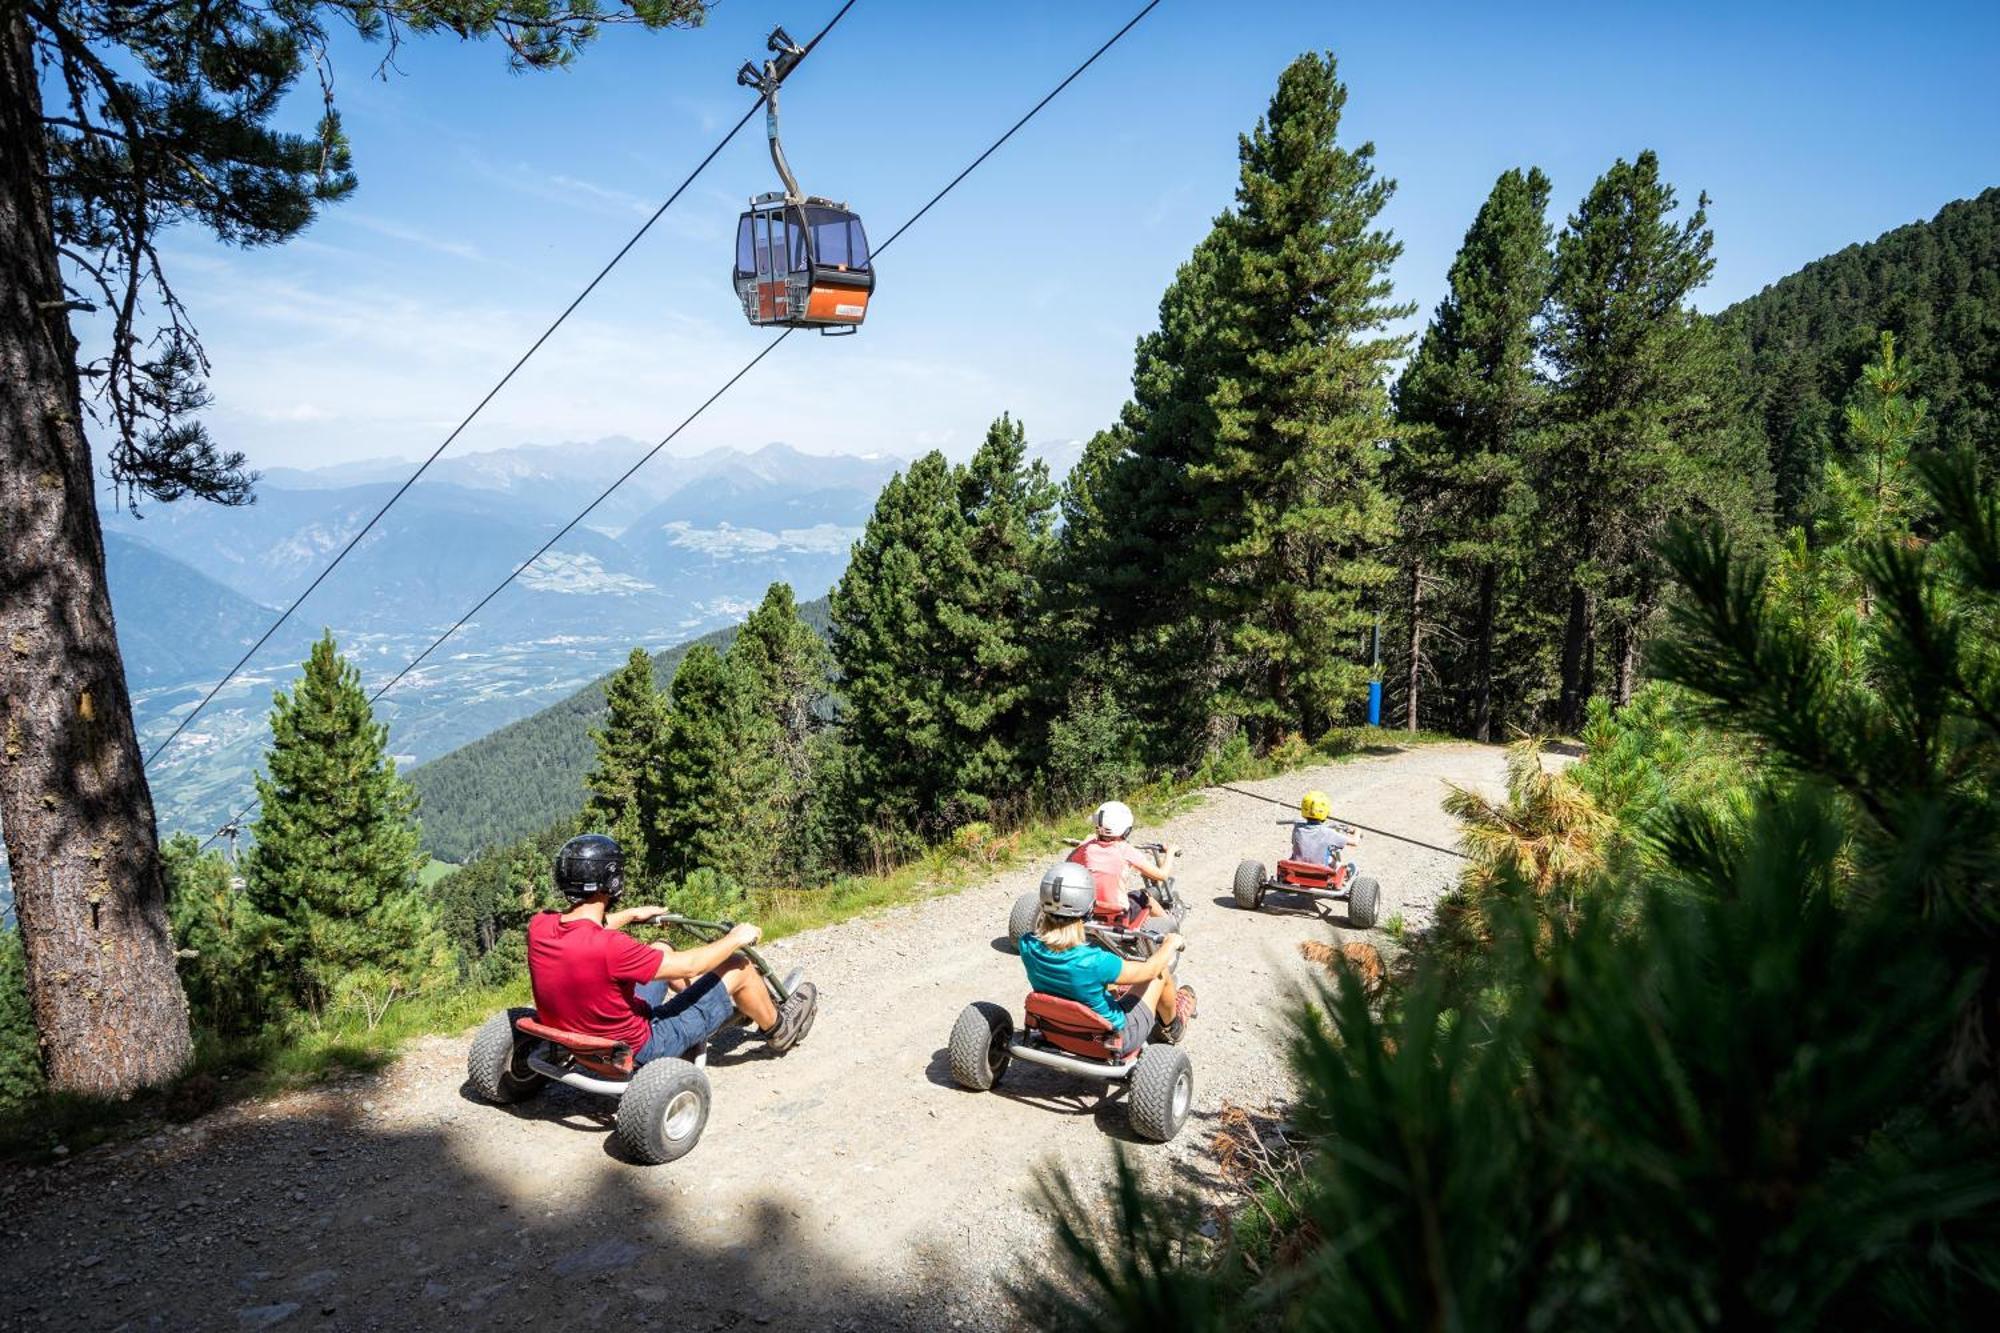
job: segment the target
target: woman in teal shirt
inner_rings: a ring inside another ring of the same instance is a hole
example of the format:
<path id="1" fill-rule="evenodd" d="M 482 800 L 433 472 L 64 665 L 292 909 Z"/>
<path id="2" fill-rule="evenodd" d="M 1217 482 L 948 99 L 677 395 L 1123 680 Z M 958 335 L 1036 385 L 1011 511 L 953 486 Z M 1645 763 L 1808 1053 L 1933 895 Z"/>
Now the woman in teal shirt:
<path id="1" fill-rule="evenodd" d="M 1040 885 L 1041 912 L 1035 933 L 1022 937 L 1019 949 L 1032 990 L 1080 1002 L 1099 1014 L 1115 1030 L 1122 1032 L 1122 1053 L 1139 1050 L 1158 1023 L 1162 1041 L 1178 1044 L 1196 1010 L 1193 988 L 1177 985 L 1169 968 L 1183 941 L 1177 933 L 1168 933 L 1148 960 L 1132 962 L 1087 940 L 1086 921 L 1095 897 L 1095 882 L 1085 867 L 1067 862 L 1050 869 Z"/>

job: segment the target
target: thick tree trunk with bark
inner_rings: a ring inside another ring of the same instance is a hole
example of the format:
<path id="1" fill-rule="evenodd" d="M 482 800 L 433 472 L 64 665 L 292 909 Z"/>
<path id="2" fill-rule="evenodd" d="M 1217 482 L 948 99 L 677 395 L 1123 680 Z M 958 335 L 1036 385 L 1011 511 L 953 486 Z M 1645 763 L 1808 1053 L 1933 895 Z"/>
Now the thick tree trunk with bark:
<path id="1" fill-rule="evenodd" d="M 184 1067 L 190 1054 L 188 1019 L 167 918 L 163 866 L 109 605 L 90 456 L 41 160 L 40 97 L 27 29 L 18 7 L 0 19 L 0 813 L 26 955 L 29 992 L 52 1087 L 112 1096 L 168 1079 Z"/>
<path id="2" fill-rule="evenodd" d="M 1487 742 L 1491 741 L 1493 652 L 1496 635 L 1497 597 L 1497 569 L 1490 563 L 1482 567 L 1478 595 L 1478 619 L 1476 630 L 1473 734 L 1478 741 Z"/>

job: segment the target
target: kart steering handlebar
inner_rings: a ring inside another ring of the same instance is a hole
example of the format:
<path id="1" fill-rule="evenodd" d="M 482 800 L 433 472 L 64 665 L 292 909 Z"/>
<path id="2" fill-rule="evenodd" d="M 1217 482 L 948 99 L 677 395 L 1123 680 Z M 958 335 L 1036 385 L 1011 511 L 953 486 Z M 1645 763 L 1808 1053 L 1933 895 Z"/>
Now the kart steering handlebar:
<path id="1" fill-rule="evenodd" d="M 653 919 L 652 924 L 685 931 L 706 943 L 721 939 L 735 929 L 737 923 L 728 921 L 714 922 L 702 921 L 673 914 L 664 914 Z M 790 993 L 783 979 L 754 946 L 747 945 L 739 949 L 753 964 L 771 987 L 778 1002 L 782 1003 L 789 998 Z"/>

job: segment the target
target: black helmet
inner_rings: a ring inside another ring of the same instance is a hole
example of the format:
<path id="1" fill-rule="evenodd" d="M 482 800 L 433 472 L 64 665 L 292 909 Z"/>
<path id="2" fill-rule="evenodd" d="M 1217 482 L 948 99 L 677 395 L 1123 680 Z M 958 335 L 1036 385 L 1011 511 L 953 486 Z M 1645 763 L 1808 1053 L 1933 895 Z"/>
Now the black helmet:
<path id="1" fill-rule="evenodd" d="M 557 890 L 575 903 L 601 891 L 614 900 L 622 894 L 624 855 L 617 841 L 605 834 L 591 833 L 572 838 L 559 849 L 554 861 L 554 879 Z"/>

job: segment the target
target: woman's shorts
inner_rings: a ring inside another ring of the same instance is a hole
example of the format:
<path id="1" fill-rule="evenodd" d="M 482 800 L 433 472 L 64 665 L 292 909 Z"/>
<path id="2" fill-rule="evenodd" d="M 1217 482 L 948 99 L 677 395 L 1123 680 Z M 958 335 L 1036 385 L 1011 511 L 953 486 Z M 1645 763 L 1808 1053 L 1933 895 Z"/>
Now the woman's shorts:
<path id="1" fill-rule="evenodd" d="M 1124 1014 L 1123 1040 L 1120 1054 L 1131 1054 L 1144 1046 L 1154 1028 L 1156 1015 L 1153 1006 L 1143 1003 L 1144 988 L 1136 986 L 1129 989 L 1126 995 L 1113 1000 L 1113 1004 Z"/>

